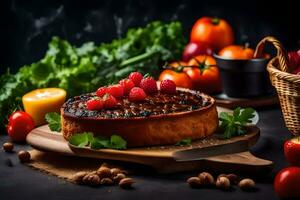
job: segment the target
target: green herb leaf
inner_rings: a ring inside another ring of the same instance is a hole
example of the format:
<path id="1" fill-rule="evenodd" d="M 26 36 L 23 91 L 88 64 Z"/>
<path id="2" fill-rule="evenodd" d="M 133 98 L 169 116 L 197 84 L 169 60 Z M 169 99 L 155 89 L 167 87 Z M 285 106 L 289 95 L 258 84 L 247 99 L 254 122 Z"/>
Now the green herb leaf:
<path id="1" fill-rule="evenodd" d="M 112 135 L 110 139 L 110 148 L 115 149 L 126 149 L 127 147 L 127 142 L 121 137 L 117 135 Z"/>
<path id="2" fill-rule="evenodd" d="M 48 123 L 48 125 L 51 131 L 55 131 L 60 132 L 61 130 L 61 117 L 58 113 L 52 112 L 51 113 L 47 113 L 45 116 L 45 118 Z"/>
<path id="3" fill-rule="evenodd" d="M 177 146 L 186 146 L 191 145 L 192 141 L 190 138 L 185 138 L 187 139 L 183 139 L 175 144 Z"/>
<path id="4" fill-rule="evenodd" d="M 75 146 L 80 147 L 89 147 L 92 149 L 101 149 L 105 148 L 116 149 L 126 149 L 127 147 L 127 142 L 121 137 L 117 135 L 113 135 L 108 139 L 104 137 L 99 136 L 93 137 L 93 134 L 89 132 L 84 132 L 86 133 L 81 133 L 75 134 L 69 139 L 69 143 Z"/>
<path id="5" fill-rule="evenodd" d="M 83 132 L 85 133 L 76 134 L 72 135 L 70 139 L 69 138 L 69 143 L 75 146 L 82 147 L 88 146 L 93 140 L 93 134 L 90 132 Z"/>
<path id="6" fill-rule="evenodd" d="M 221 111 L 219 119 L 221 123 L 220 127 L 224 132 L 223 137 L 227 139 L 233 137 L 233 136 L 242 135 L 246 133 L 245 126 L 246 124 L 251 122 L 251 120 L 254 116 L 255 110 L 251 108 L 247 108 L 243 109 L 239 107 L 233 111 L 233 114 L 222 112 Z"/>

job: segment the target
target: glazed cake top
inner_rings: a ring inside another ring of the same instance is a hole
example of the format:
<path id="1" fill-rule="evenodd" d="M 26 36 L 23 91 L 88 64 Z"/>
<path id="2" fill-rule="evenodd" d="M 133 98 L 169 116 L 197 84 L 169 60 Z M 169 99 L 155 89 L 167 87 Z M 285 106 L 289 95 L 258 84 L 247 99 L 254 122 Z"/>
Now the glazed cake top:
<path id="1" fill-rule="evenodd" d="M 90 99 L 96 97 L 96 93 L 91 93 L 85 94 L 71 98 L 64 104 L 62 108 L 65 115 L 73 116 L 79 118 L 83 117 L 102 118 L 123 118 L 142 117 L 146 117 L 154 115 L 159 115 L 173 113 L 178 113 L 182 112 L 195 110 L 211 105 L 213 101 L 211 97 L 199 92 L 192 92 L 176 90 L 176 94 L 164 94 L 160 92 L 156 94 L 147 96 L 145 101 L 139 102 L 132 102 L 128 100 L 128 97 L 118 100 L 118 104 L 115 108 L 111 109 L 102 109 L 98 111 L 93 111 L 87 110 L 86 106 L 86 102 Z"/>

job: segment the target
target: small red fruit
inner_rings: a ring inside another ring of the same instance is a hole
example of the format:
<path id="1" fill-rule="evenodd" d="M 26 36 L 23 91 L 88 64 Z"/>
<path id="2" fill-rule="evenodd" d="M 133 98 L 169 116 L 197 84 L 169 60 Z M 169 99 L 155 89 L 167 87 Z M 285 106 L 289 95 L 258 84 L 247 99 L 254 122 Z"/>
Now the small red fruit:
<path id="1" fill-rule="evenodd" d="M 124 96 L 124 91 L 123 87 L 119 84 L 115 84 L 117 85 L 112 85 L 107 88 L 107 93 L 115 97 L 116 98 L 120 99 L 121 98 Z"/>
<path id="2" fill-rule="evenodd" d="M 99 97 L 103 97 L 107 92 L 107 87 L 101 87 L 96 91 L 96 95 Z"/>
<path id="3" fill-rule="evenodd" d="M 157 93 L 158 90 L 156 81 L 151 77 L 146 77 L 148 78 L 143 78 L 140 83 L 140 87 L 143 89 L 146 94 L 153 94 Z"/>
<path id="4" fill-rule="evenodd" d="M 123 87 L 124 91 L 124 94 L 127 95 L 128 95 L 131 89 L 135 86 L 134 82 L 130 79 L 123 79 L 119 81 L 119 84 Z"/>
<path id="5" fill-rule="evenodd" d="M 27 113 L 22 111 L 17 111 L 13 113 L 12 113 L 9 118 L 9 122 L 7 128 L 7 130 L 8 134 L 12 140 L 18 142 L 25 141 L 26 139 L 27 134 L 33 129 L 35 125 L 33 120 L 31 116 Z"/>
<path id="6" fill-rule="evenodd" d="M 160 85 L 160 89 L 162 93 L 169 94 L 175 94 L 176 92 L 176 84 L 171 80 L 168 79 L 161 81 Z"/>
<path id="7" fill-rule="evenodd" d="M 114 108 L 118 103 L 115 97 L 109 94 L 105 94 L 107 95 L 104 95 L 103 99 L 104 107 L 107 109 Z"/>
<path id="8" fill-rule="evenodd" d="M 137 72 L 134 72 L 130 73 L 130 74 L 128 78 L 132 80 L 134 82 L 135 86 L 139 86 L 142 79 L 143 79 L 143 75 L 141 73 Z"/>
<path id="9" fill-rule="evenodd" d="M 211 55 L 213 54 L 213 50 L 205 43 L 201 42 L 195 43 L 196 42 L 191 42 L 186 45 L 186 46 L 183 53 L 182 58 L 183 61 L 187 62 L 192 58 L 195 56 L 200 55 L 206 54 L 207 55 Z"/>
<path id="10" fill-rule="evenodd" d="M 136 102 L 145 100 L 146 96 L 146 94 L 143 89 L 142 89 L 138 87 L 133 87 L 135 88 L 132 88 L 129 94 L 129 100 L 133 102 Z"/>
<path id="11" fill-rule="evenodd" d="M 289 62 L 290 66 L 288 67 L 291 67 L 292 71 L 297 70 L 295 69 L 300 68 L 300 54 L 299 54 L 300 52 L 293 51 L 288 53 Z"/>
<path id="12" fill-rule="evenodd" d="M 296 137 L 290 140 L 287 140 L 284 144 L 284 153 L 287 160 L 291 165 L 298 166 L 300 167 L 300 137 Z"/>
<path id="13" fill-rule="evenodd" d="M 277 194 L 280 198 L 300 198 L 300 168 L 298 167 L 288 167 L 283 169 L 276 175 L 274 183 L 274 188 Z"/>
<path id="14" fill-rule="evenodd" d="M 103 107 L 103 102 L 99 99 L 95 98 L 97 99 L 91 99 L 86 102 L 87 109 L 92 111 L 97 110 L 101 110 Z"/>

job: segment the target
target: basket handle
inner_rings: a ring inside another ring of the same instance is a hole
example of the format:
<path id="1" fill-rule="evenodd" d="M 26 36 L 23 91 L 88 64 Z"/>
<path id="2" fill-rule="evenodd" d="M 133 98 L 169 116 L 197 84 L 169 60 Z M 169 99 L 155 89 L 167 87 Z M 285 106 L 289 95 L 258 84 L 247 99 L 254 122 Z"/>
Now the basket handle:
<path id="1" fill-rule="evenodd" d="M 267 42 L 273 44 L 277 51 L 277 56 L 279 63 L 279 67 L 281 71 L 287 72 L 291 71 L 289 69 L 289 64 L 288 57 L 286 51 L 283 47 L 281 43 L 275 38 L 271 36 L 267 36 L 259 42 L 255 50 L 254 57 L 255 58 L 259 58 L 263 57 L 263 51 Z"/>

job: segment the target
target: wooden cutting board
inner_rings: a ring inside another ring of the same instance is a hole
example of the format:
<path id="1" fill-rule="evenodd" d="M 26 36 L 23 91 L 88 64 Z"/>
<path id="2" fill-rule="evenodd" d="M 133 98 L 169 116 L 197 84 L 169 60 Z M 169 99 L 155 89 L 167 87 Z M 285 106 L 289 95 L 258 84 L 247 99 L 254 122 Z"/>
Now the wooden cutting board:
<path id="1" fill-rule="evenodd" d="M 229 139 L 219 139 L 216 134 L 207 138 L 193 142 L 191 146 L 161 146 L 155 147 L 133 148 L 125 150 L 118 150 L 108 149 L 94 150 L 87 148 L 76 148 L 69 146 L 67 141 L 63 137 L 61 133 L 51 131 L 46 124 L 33 130 L 27 135 L 27 142 L 33 147 L 39 150 L 54 152 L 67 155 L 74 156 L 89 157 L 103 159 L 115 160 L 131 162 L 150 166 L 161 173 L 169 173 L 173 172 L 206 169 L 223 172 L 257 173 L 264 173 L 272 169 L 273 164 L 272 161 L 257 158 L 248 151 L 240 153 L 215 156 L 207 158 L 204 160 L 193 161 L 177 162 L 172 156 L 173 153 L 179 150 L 194 148 L 200 148 L 224 144 L 233 143 L 243 140 L 248 141 L 250 148 L 258 139 L 260 130 L 256 126 L 252 126 L 247 129 L 247 134 Z"/>

